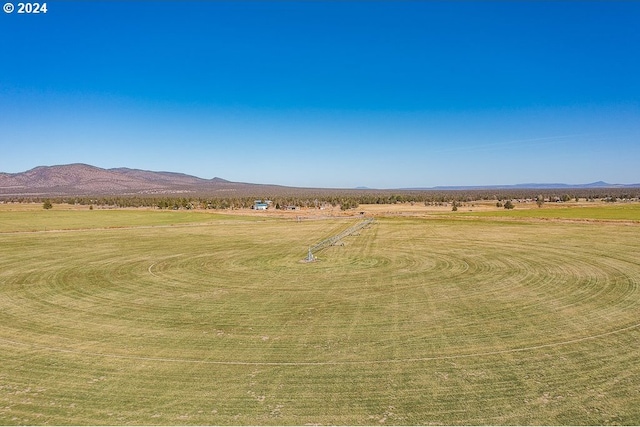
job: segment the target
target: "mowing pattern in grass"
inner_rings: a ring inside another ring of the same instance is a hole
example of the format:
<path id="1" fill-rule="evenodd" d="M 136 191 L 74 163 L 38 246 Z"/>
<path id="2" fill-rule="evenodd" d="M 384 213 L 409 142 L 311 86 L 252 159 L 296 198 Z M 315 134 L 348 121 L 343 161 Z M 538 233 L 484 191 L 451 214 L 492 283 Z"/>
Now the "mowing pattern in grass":
<path id="1" fill-rule="evenodd" d="M 620 204 L 611 204 L 592 206 L 575 205 L 569 204 L 559 206 L 552 204 L 546 205 L 542 208 L 532 208 L 518 209 L 518 203 L 515 210 L 496 209 L 495 211 L 475 212 L 461 212 L 457 215 L 470 216 L 493 216 L 521 218 L 562 219 L 608 220 L 623 220 L 640 222 L 640 203 L 622 203 Z"/>
<path id="2" fill-rule="evenodd" d="M 23 209 L 17 212 L 8 211 L 6 207 L 0 210 L 0 233 L 31 232 L 38 231 L 75 230 L 105 228 L 119 228 L 153 226 L 168 226 L 184 224 L 203 223 L 222 220 L 231 221 L 256 221 L 261 219 L 254 217 L 244 217 L 212 213 L 201 211 L 188 213 L 171 211 L 128 210 L 75 210 L 58 211 L 36 210 L 32 208 L 28 210 L 22 205 L 16 209 Z"/>
<path id="3" fill-rule="evenodd" d="M 307 244 L 344 229 L 350 220 L 241 222 L 221 221 L 205 226 L 142 228 L 72 232 L 5 234 L 0 236 L 0 424 L 583 424 L 640 424 L 640 243 L 637 226 L 566 224 L 495 224 L 425 219 L 381 219 L 356 237 L 345 237 L 345 246 L 326 248 L 319 263 L 302 264 L 298 261 Z"/>

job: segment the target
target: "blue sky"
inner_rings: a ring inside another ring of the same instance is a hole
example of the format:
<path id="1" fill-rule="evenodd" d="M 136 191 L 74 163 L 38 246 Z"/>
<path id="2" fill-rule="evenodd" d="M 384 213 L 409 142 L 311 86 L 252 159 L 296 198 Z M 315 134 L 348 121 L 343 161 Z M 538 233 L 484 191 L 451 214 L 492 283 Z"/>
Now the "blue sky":
<path id="1" fill-rule="evenodd" d="M 235 181 L 314 187 L 367 187 L 384 188 L 562 182 L 576 184 L 603 180 L 613 183 L 640 183 L 640 2 L 531 2 L 339 1 L 82 2 L 47 2 L 47 14 L 34 15 L 1 13 L 0 20 L 0 171 L 15 173 L 38 166 L 82 162 L 106 168 L 121 167 L 182 172 L 206 178 L 219 177 Z"/>

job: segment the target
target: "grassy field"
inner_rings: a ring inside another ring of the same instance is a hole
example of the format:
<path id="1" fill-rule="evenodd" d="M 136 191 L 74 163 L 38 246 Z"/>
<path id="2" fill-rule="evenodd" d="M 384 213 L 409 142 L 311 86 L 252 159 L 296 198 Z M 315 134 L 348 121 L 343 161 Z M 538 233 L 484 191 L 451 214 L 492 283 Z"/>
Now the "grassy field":
<path id="1" fill-rule="evenodd" d="M 318 253 L 318 263 L 302 263 L 308 247 L 357 223 L 355 217 L 299 221 L 284 218 L 232 216 L 190 212 L 124 211 L 0 210 L 0 425 L 31 424 L 172 424 L 367 424 L 568 424 L 573 425 L 640 424 L 640 229 L 638 224 L 521 221 L 509 223 L 486 218 L 466 222 L 444 217 L 382 217 L 358 234 Z"/>
<path id="2" fill-rule="evenodd" d="M 495 211 L 471 212 L 461 212 L 461 214 L 468 215 L 489 217 L 494 216 L 517 218 L 562 219 L 609 220 L 623 220 L 640 222 L 640 204 L 636 203 L 608 204 L 598 204 L 592 203 L 591 205 L 579 204 L 572 205 L 571 203 L 558 206 L 557 204 L 546 204 L 541 208 L 533 207 L 534 203 L 530 203 L 522 210 L 516 203 L 516 208 L 511 210 L 501 209 L 496 209 Z"/>
<path id="3" fill-rule="evenodd" d="M 259 220 L 259 217 L 242 217 L 235 215 L 214 214 L 210 212 L 195 211 L 187 215 L 182 211 L 139 209 L 97 209 L 90 211 L 87 206 L 75 207 L 64 209 L 64 205 L 57 205 L 54 210 L 43 210 L 41 204 L 24 204 L 20 205 L 0 205 L 0 233 L 67 230 L 143 227 L 147 226 L 169 226 L 209 222 L 222 220 L 233 221 Z"/>

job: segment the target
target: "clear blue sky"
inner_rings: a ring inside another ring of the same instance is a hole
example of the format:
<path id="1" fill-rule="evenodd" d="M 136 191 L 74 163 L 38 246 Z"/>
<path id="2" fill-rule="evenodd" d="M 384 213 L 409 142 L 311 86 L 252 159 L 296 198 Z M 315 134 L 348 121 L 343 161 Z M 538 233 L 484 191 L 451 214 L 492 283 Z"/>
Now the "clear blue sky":
<path id="1" fill-rule="evenodd" d="M 221 177 L 229 180 L 297 186 L 383 188 L 561 182 L 575 184 L 603 180 L 613 183 L 640 183 L 640 2 L 553 2 L 328 1 L 86 2 L 50 1 L 45 15 L 0 14 L 0 172 L 20 172 L 37 166 L 82 162 L 106 168 L 121 167 L 182 172 L 206 178 Z"/>

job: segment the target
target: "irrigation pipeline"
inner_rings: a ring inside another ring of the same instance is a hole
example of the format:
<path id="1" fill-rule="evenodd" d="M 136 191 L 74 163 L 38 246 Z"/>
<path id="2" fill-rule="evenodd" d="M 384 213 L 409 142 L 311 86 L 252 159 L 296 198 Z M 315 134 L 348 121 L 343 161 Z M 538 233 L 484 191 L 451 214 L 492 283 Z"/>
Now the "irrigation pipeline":
<path id="1" fill-rule="evenodd" d="M 310 247 L 309 250 L 310 258 L 313 253 L 330 246 L 333 246 L 345 237 L 351 235 L 368 226 L 374 222 L 374 218 L 367 218 L 367 219 L 352 226 L 338 234 L 328 238 Z"/>

